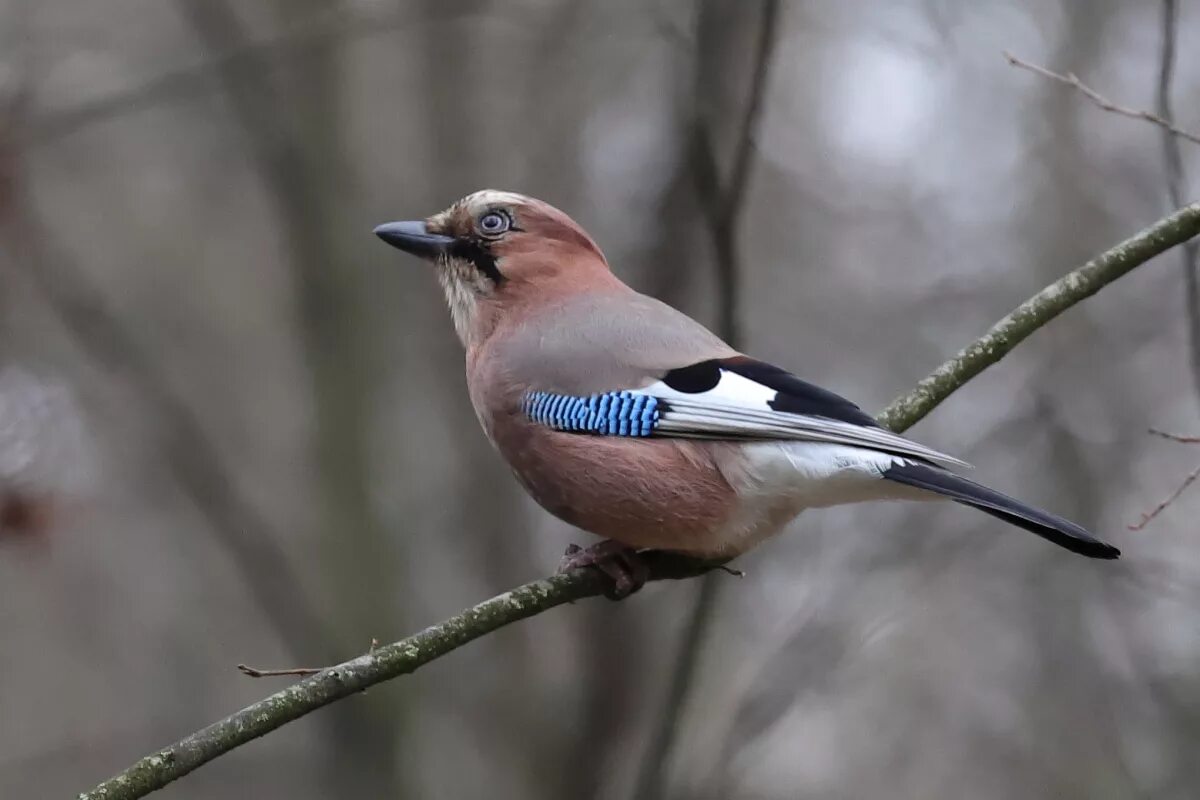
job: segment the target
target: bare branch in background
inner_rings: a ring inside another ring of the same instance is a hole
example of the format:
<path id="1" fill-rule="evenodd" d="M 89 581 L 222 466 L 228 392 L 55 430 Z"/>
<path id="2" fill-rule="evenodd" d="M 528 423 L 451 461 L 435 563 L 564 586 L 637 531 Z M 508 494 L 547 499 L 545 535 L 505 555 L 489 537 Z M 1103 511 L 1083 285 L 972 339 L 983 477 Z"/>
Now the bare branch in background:
<path id="1" fill-rule="evenodd" d="M 19 149 L 15 147 L 0 154 L 0 170 L 6 174 L 0 229 L 31 282 L 86 357 L 126 382 L 158 424 L 162 454 L 179 485 L 207 521 L 214 538 L 236 568 L 245 587 L 293 654 L 333 653 L 334 649 L 323 635 L 323 620 L 312 608 L 276 532 L 230 478 L 197 413 L 165 377 L 136 335 L 119 319 L 80 266 L 74 263 L 42 226 L 19 176 Z"/>
<path id="2" fill-rule="evenodd" d="M 349 178 L 345 171 L 344 119 L 335 113 L 343 87 L 342 51 L 329 40 L 305 52 L 305 59 L 290 65 L 304 91 L 292 95 L 269 52 L 248 47 L 250 37 L 236 4 L 227 0 L 175 0 L 197 38 L 214 54 L 231 46 L 245 52 L 245 58 L 223 62 L 214 77 L 229 104 L 234 124 L 239 127 L 286 247 L 286 265 L 292 271 L 298 331 L 311 388 L 314 414 L 311 453 L 322 567 L 335 589 L 327 603 L 340 640 L 368 638 L 368 630 L 399 630 L 404 623 L 390 593 L 389 580 L 400 562 L 379 519 L 370 492 L 370 431 L 375 375 L 363 272 L 352 263 L 341 240 L 348 212 L 338 199 Z M 326 754 L 334 783 L 350 796 L 376 791 L 389 796 L 404 796 L 407 773 L 396 769 L 389 756 L 398 750 L 405 717 L 398 697 L 386 704 L 348 708 L 334 716 Z M 294 8 L 297 0 L 280 0 L 280 8 Z"/>
<path id="3" fill-rule="evenodd" d="M 1087 97 L 1101 109 L 1126 117 L 1146 121 L 1162 127 L 1170 134 L 1184 138 L 1200 145 L 1200 136 L 1180 128 L 1168 119 L 1155 113 L 1123 106 L 1114 103 L 1085 84 L 1073 73 L 1061 74 L 1023 60 L 1004 50 L 1003 55 L 1010 65 L 1023 69 L 1074 88 Z"/>
<path id="4" fill-rule="evenodd" d="M 212 760 L 295 719 L 382 682 L 408 673 L 486 634 L 560 605 L 603 594 L 608 588 L 608 581 L 596 570 L 582 569 L 525 584 L 473 607 L 445 621 L 398 642 L 385 645 L 355 659 L 325 669 L 179 741 L 140 760 L 134 766 L 91 790 L 80 794 L 78 800 L 128 800 L 143 797 Z M 707 571 L 714 565 L 684 557 L 650 553 L 650 580 L 689 578 Z"/>
<path id="5" fill-rule="evenodd" d="M 714 247 L 717 273 L 718 312 L 717 333 L 737 348 L 742 338 L 739 316 L 740 290 L 739 282 L 738 226 L 754 165 L 755 143 L 763 114 L 763 102 L 768 84 L 781 7 L 779 0 L 765 0 L 759 21 L 753 67 L 747 97 L 738 128 L 728 177 L 723 181 L 704 99 L 710 88 L 703 85 L 699 63 L 697 67 L 697 84 L 694 90 L 694 116 L 692 122 L 691 160 L 697 184 L 698 201 L 705 214 Z"/>
<path id="6" fill-rule="evenodd" d="M 323 637 L 324 624 L 307 599 L 303 583 L 293 571 L 278 534 L 231 480 L 221 459 L 194 410 L 165 379 L 150 356 L 110 310 L 98 291 L 87 281 L 81 269 L 71 264 L 63 253 L 56 251 L 24 259 L 28 275 L 80 348 L 91 359 L 125 380 L 159 422 L 162 433 L 162 452 L 178 483 L 207 521 L 214 538 L 236 566 L 243 583 L 294 655 L 333 652 L 332 645 Z M 47 235 L 38 230 L 30 235 L 44 243 Z"/>
<path id="7" fill-rule="evenodd" d="M 1188 242 L 1181 247 L 1181 265 L 1183 274 L 1185 311 L 1188 327 L 1191 372 L 1198 400 L 1200 397 L 1200 281 L 1197 274 L 1200 249 L 1195 242 Z M 1175 67 L 1176 33 L 1178 10 L 1176 0 L 1163 0 L 1162 36 L 1159 78 L 1157 86 L 1157 108 L 1159 116 L 1165 119 L 1172 119 L 1171 89 Z M 1183 203 L 1185 180 L 1182 155 L 1176 132 L 1169 128 L 1163 131 L 1162 140 L 1167 182 L 1167 194 L 1170 207 L 1180 207 Z"/>
<path id="8" fill-rule="evenodd" d="M 1200 467 L 1196 467 L 1175 490 L 1149 512 L 1144 512 L 1138 522 L 1127 526 L 1130 531 L 1140 531 L 1176 501 L 1200 476 Z M 1200 436 L 1187 436 L 1170 433 L 1152 427 L 1148 433 L 1174 442 L 1188 444 L 1200 444 Z"/>
<path id="9" fill-rule="evenodd" d="M 224 47 L 211 57 L 197 64 L 172 69 L 139 84 L 65 109 L 46 112 L 33 118 L 21 134 L 20 143 L 27 148 L 47 145 L 92 125 L 146 109 L 161 103 L 177 101 L 209 90 L 214 76 L 224 70 L 254 63 L 261 59 L 279 57 L 337 39 L 346 41 L 387 33 L 406 26 L 434 24 L 441 19 L 472 13 L 459 8 L 441 18 L 426 14 L 416 19 L 404 9 L 385 11 L 359 3 L 345 3 L 329 10 L 314 14 L 268 38 L 247 41 Z"/>
<path id="10" fill-rule="evenodd" d="M 755 140 L 760 129 L 775 43 L 780 22 L 781 3 L 777 0 L 767 0 L 763 5 L 756 33 L 756 46 L 748 94 L 737 131 L 729 177 L 722 182 L 704 98 L 709 87 L 704 86 L 702 64 L 705 55 L 697 50 L 689 159 L 695 178 L 699 205 L 705 216 L 714 249 L 717 274 L 717 333 L 735 348 L 741 347 L 738 228 L 754 164 Z M 670 676 L 663 710 L 658 716 L 658 725 L 642 760 L 634 796 L 642 800 L 656 800 L 664 795 L 665 783 L 683 714 L 717 604 L 718 576 L 710 574 L 701 580 Z M 703 30 L 697 30 L 696 42 L 703 42 Z M 702 6 L 699 25 L 703 24 L 704 10 Z"/>
<path id="11" fill-rule="evenodd" d="M 1200 467 L 1196 467 L 1174 491 L 1150 511 L 1143 513 L 1141 519 L 1136 523 L 1127 526 L 1130 531 L 1140 531 L 1178 499 L 1200 476 Z"/>
<path id="12" fill-rule="evenodd" d="M 1104 110 L 1153 123 L 1161 127 L 1167 186 L 1167 194 L 1171 207 L 1182 207 L 1185 182 L 1179 137 L 1200 144 L 1200 137 L 1180 128 L 1172 122 L 1171 88 L 1176 62 L 1176 33 L 1178 10 L 1176 0 L 1163 0 L 1160 67 L 1156 89 L 1156 113 L 1119 106 L 1081 82 L 1074 73 L 1060 74 L 1019 59 L 1007 51 L 1003 54 L 1010 64 L 1075 88 Z M 1191 372 L 1197 395 L 1200 398 L 1200 282 L 1197 275 L 1197 261 L 1200 249 L 1196 241 L 1186 241 L 1180 247 L 1184 284 L 1184 299 L 1188 326 Z M 1144 512 L 1138 522 L 1127 526 L 1130 530 L 1139 531 L 1172 504 L 1200 475 L 1199 466 L 1165 499 L 1149 512 Z M 1195 442 L 1194 438 L 1177 436 L 1152 429 L 1150 433 L 1179 442 Z"/>
<path id="13" fill-rule="evenodd" d="M 700 779 L 706 788 L 701 797 L 717 800 L 738 796 L 734 766 L 737 753 L 749 747 L 780 722 L 802 697 L 818 694 L 832 683 L 839 673 L 839 666 L 849 661 L 863 643 L 845 635 L 845 620 L 838 620 L 838 610 L 816 597 L 782 629 L 777 632 L 771 642 L 771 649 L 759 661 L 746 664 L 743 678 L 733 691 L 737 701 L 731 706 L 735 709 L 727 718 L 728 728 L 715 754 L 706 766 L 710 766 L 709 776 Z"/>
<path id="14" fill-rule="evenodd" d="M 1200 443 L 1200 436 L 1187 436 L 1171 433 L 1157 429 L 1151 428 L 1148 432 L 1153 435 L 1172 441 L 1180 443 L 1191 444 Z"/>
<path id="15" fill-rule="evenodd" d="M 306 714 L 379 683 L 410 672 L 486 634 L 559 605 L 601 594 L 607 586 L 598 571 L 579 570 L 526 584 L 480 604 L 408 638 L 380 648 L 371 653 L 324 670 L 144 758 L 88 792 L 79 795 L 79 800 L 128 800 L 143 797 L 228 752 Z M 898 433 L 909 427 L 988 366 L 999 361 L 1027 335 L 1151 258 L 1200 234 L 1200 204 L 1193 204 L 1177 211 L 1107 251 L 1042 290 L 904 396 L 893 402 L 879 417 L 881 424 Z M 713 569 L 713 564 L 661 553 L 649 553 L 652 579 L 692 577 Z M 1019 330 L 1011 330 L 1015 320 L 1019 318 Z"/>
<path id="16" fill-rule="evenodd" d="M 669 676 L 661 713 L 656 716 L 657 722 L 649 744 L 642 757 L 638 780 L 633 797 L 637 800 L 655 800 L 662 798 L 673 753 L 678 740 L 680 724 L 697 674 L 701 655 L 711 627 L 718 598 L 717 575 L 710 574 L 701 578 L 672 669 Z"/>

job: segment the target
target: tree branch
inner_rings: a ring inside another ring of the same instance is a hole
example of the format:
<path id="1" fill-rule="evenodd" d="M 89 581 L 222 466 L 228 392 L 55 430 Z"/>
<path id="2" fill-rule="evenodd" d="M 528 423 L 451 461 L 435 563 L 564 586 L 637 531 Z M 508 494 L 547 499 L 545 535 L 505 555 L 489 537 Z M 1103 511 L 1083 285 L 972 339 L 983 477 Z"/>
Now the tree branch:
<path id="1" fill-rule="evenodd" d="M 1192 444 L 1200 443 L 1200 436 L 1191 436 L 1176 434 L 1154 428 L 1151 428 L 1147 431 L 1152 435 L 1171 441 L 1179 443 Z"/>
<path id="2" fill-rule="evenodd" d="M 1149 512 L 1144 512 L 1138 522 L 1128 525 L 1127 528 L 1132 531 L 1141 531 L 1152 521 L 1177 500 L 1200 476 L 1200 467 L 1196 467 L 1173 492 L 1160 502 Z"/>
<path id="3" fill-rule="evenodd" d="M 1140 531 L 1170 506 L 1200 477 L 1200 467 L 1196 467 L 1175 490 L 1149 512 L 1143 512 L 1139 521 L 1126 527 L 1132 531 Z M 1200 444 L 1200 437 L 1175 434 L 1150 427 L 1149 434 L 1177 443 L 1192 444 Z"/>
<path id="4" fill-rule="evenodd" d="M 90 126 L 150 108 L 160 103 L 187 98 L 211 89 L 213 74 L 305 49 L 319 43 L 337 40 L 350 41 L 388 33 L 405 27 L 435 23 L 469 16 L 474 10 L 448 7 L 445 16 L 414 18 L 407 8 L 382 10 L 365 4 L 347 2 L 299 21 L 270 37 L 236 44 L 196 64 L 169 69 L 138 84 L 62 109 L 42 112 L 21 132 L 20 145 L 30 148 L 48 145 Z"/>
<path id="5" fill-rule="evenodd" d="M 1155 256 L 1200 234 L 1200 202 L 1184 207 L 1103 253 L 1043 289 L 998 322 L 984 335 L 919 382 L 913 390 L 894 401 L 877 416 L 880 424 L 896 432 L 902 432 L 920 420 L 958 389 L 985 369 L 998 361 L 1032 333 L 1071 307 Z"/>
<path id="6" fill-rule="evenodd" d="M 593 571 L 583 570 L 535 581 L 481 603 L 419 633 L 339 665 L 330 667 L 144 758 L 88 792 L 79 795 L 80 800 L 131 800 L 147 795 L 225 753 L 328 704 L 414 670 L 486 634 L 565 603 L 599 595 L 606 589 L 603 577 Z M 922 380 L 915 389 L 893 402 L 879 417 L 880 423 L 895 431 L 902 431 L 921 419 L 957 389 L 1003 357 L 1032 332 L 1123 275 L 1170 248 L 1200 234 L 1200 203 L 1185 207 L 1103 253 L 1039 292 L 995 325 L 988 333 Z M 715 565 L 677 556 L 649 553 L 652 580 L 691 578 L 711 570 Z"/>
<path id="7" fill-rule="evenodd" d="M 418 668 L 497 629 L 564 604 L 601 595 L 608 587 L 607 579 L 596 570 L 584 569 L 531 582 L 477 605 L 405 639 L 375 649 L 369 653 L 325 669 L 145 757 L 117 775 L 78 796 L 79 800 L 130 800 L 147 795 L 221 755 L 266 734 L 299 717 L 385 681 L 413 672 Z M 680 556 L 649 553 L 650 580 L 681 579 L 703 574 L 718 565 Z"/>
<path id="8" fill-rule="evenodd" d="M 1103 110 L 1130 118 L 1146 121 L 1162 127 L 1169 134 L 1183 138 L 1200 145 L 1200 136 L 1180 128 L 1162 115 L 1143 110 L 1126 107 L 1116 104 L 1085 84 L 1073 73 L 1060 74 L 1038 65 L 1027 62 L 1006 51 L 1002 54 L 1010 65 L 1036 74 L 1074 88 Z"/>

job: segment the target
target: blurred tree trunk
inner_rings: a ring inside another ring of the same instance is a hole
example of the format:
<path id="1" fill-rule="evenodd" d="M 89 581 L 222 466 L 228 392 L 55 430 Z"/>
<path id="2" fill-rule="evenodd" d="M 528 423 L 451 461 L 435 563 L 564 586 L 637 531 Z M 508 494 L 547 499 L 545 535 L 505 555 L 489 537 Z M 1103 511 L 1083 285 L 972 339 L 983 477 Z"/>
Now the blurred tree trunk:
<path id="1" fill-rule="evenodd" d="M 371 495 L 371 442 L 376 369 L 371 326 L 372 304 L 363 282 L 361 248 L 373 242 L 344 200 L 354 179 L 343 146 L 343 42 L 327 37 L 293 53 L 280 67 L 304 177 L 299 186 L 304 195 L 283 235 L 298 238 L 292 248 L 302 341 L 312 381 L 315 422 L 314 456 L 323 571 L 338 640 L 345 656 L 366 650 L 372 639 L 390 637 L 405 629 L 397 607 L 393 576 L 401 569 L 396 546 L 376 514 Z M 357 702 L 356 715 L 339 714 L 331 747 L 331 770 L 342 797 L 401 797 L 408 793 L 395 765 L 401 746 L 403 719 L 402 692 L 397 688 L 373 694 L 369 702 Z M 307 18 L 341 5 L 334 0 L 277 0 L 279 22 Z"/>
<path id="2" fill-rule="evenodd" d="M 464 353 L 461 344 L 451 335 L 436 338 L 428 361 L 455 367 L 428 371 L 430 382 L 425 388 L 443 401 L 444 414 L 452 421 L 447 428 L 452 437 L 444 444 L 454 455 L 455 469 L 444 497 L 457 499 L 447 516 L 446 527 L 459 535 L 445 545 L 463 548 L 465 561 L 491 594 L 528 579 L 532 560 L 523 495 L 480 429 L 464 385 Z M 430 186 L 453 187 L 453 197 L 430 197 L 429 214 L 470 192 L 486 188 L 511 188 L 491 184 L 505 154 L 496 152 L 485 121 L 469 109 L 486 82 L 488 42 L 477 19 L 447 22 L 421 37 L 420 62 L 424 91 L 414 106 L 427 127 Z M 545 771 L 555 775 L 563 762 L 557 751 L 563 733 L 547 722 L 544 706 L 528 700 L 544 691 L 538 683 L 539 660 L 522 631 L 503 631 L 485 645 L 492 651 L 488 660 L 506 665 L 503 674 L 490 672 L 471 679 L 487 707 L 480 713 L 495 747 L 494 756 L 523 779 L 518 785 L 547 787 L 545 797 L 556 797 Z M 420 0 L 413 12 L 418 18 L 431 19 L 445 12 L 444 0 Z M 402 197 L 406 203 L 418 201 L 424 191 Z M 505 735 L 513 729 L 526 732 L 521 738 Z M 482 123 L 463 125 L 464 119 Z M 513 100 L 528 93 L 514 93 Z"/>
<path id="3" fill-rule="evenodd" d="M 1062 664 L 1102 657 L 1089 625 L 1086 598 L 1095 597 L 1086 584 L 1100 575 L 1083 570 L 1061 571 L 1056 559 L 1041 558 L 1030 564 L 1026 595 L 1027 623 L 1041 660 L 1024 701 L 1038 738 L 1021 749 L 1025 758 L 1038 759 L 1033 768 L 1046 781 L 1041 791 L 1058 796 L 1126 795 L 1136 793 L 1136 785 L 1124 764 L 1119 723 L 1107 716 L 1119 701 L 1123 686 L 1103 671 L 1080 671 L 1065 679 Z M 1041 101 L 1031 106 L 1031 130 L 1048 132 L 1027 162 L 1034 171 L 1037 200 L 1027 207 L 1041 210 L 1019 222 L 1041 271 L 1038 282 L 1059 278 L 1061 265 L 1081 262 L 1094 248 L 1094 242 L 1081 239 L 1076 232 L 1118 231 L 1121 227 L 1082 179 L 1095 171 L 1082 144 L 1088 136 L 1087 125 L 1113 126 L 1115 119 L 1081 103 L 1065 101 L 1062 87 L 1047 83 L 1040 89 Z M 1099 509 L 1089 506 L 1098 476 L 1091 472 L 1066 421 L 1071 411 L 1057 409 L 1074 365 L 1088 358 L 1079 352 L 1101 336 L 1086 323 L 1087 306 L 1073 329 L 1049 329 L 1044 333 L 1041 372 L 1025 399 L 1037 405 L 1037 429 L 1044 432 L 1046 444 L 1037 460 L 1040 474 L 1054 483 L 1053 508 L 1093 530 L 1100 518 Z M 1108 52 L 1102 48 L 1115 11 L 1110 2 L 1080 4 L 1051 61 L 1081 75 L 1096 74 Z M 1104 481 L 1123 480 L 1108 470 L 1123 470 L 1120 461 L 1107 465 Z M 1091 720 L 1086 737 L 1076 735 L 1083 719 Z M 1122 591 L 1105 580 L 1106 592 Z"/>
<path id="4" fill-rule="evenodd" d="M 774 0 L 740 4 L 700 1 L 694 12 L 691 92 L 682 108 L 680 167 L 667 188 L 662 215 L 665 225 L 659 258 L 679 273 L 671 275 L 664 289 L 668 303 L 680 305 L 691 282 L 682 278 L 699 273 L 698 264 L 712 263 L 712 329 L 735 348 L 745 348 L 740 305 L 744 279 L 738 233 L 757 156 L 755 140 L 760 127 L 775 43 L 780 35 L 782 5 Z M 702 577 L 681 631 L 675 663 L 671 665 L 649 743 L 641 759 L 634 796 L 646 800 L 669 794 L 670 776 L 694 684 L 702 670 L 706 647 L 717 613 L 721 575 L 714 573 Z"/>

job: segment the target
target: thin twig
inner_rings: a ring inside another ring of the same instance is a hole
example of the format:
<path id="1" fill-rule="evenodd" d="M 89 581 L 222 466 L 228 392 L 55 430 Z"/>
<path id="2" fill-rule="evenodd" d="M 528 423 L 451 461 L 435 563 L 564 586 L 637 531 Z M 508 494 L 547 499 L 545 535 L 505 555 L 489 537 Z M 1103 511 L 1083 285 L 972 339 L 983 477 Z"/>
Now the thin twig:
<path id="1" fill-rule="evenodd" d="M 1200 444 L 1200 436 L 1188 436 L 1170 433 L 1153 427 L 1148 430 L 1149 433 L 1174 442 L 1189 444 Z"/>
<path id="2" fill-rule="evenodd" d="M 299 667 L 295 668 L 273 669 L 261 669 L 248 666 L 244 664 L 237 664 L 236 668 L 246 676 L 254 678 L 284 676 L 305 676 L 317 673 L 328 667 L 312 668 Z M 373 653 L 379 646 L 378 638 L 372 638 L 367 653 Z"/>
<path id="3" fill-rule="evenodd" d="M 1130 531 L 1139 531 L 1166 509 L 1186 491 L 1188 487 L 1200 477 L 1200 467 L 1196 467 L 1172 493 L 1148 513 L 1143 513 L 1142 518 L 1136 523 L 1127 526 Z"/>
<path id="4" fill-rule="evenodd" d="M 1003 55 L 1010 65 L 1027 70 L 1044 77 L 1074 88 L 1092 101 L 1103 110 L 1130 118 L 1143 120 L 1159 126 L 1171 133 L 1200 145 L 1200 135 L 1194 134 L 1178 127 L 1174 123 L 1160 115 L 1148 111 L 1122 106 L 1114 103 L 1082 82 L 1074 73 L 1061 74 L 1023 60 L 1004 50 Z"/>
<path id="5" fill-rule="evenodd" d="M 236 44 L 196 64 L 173 68 L 134 85 L 64 109 L 44 112 L 33 119 L 21 135 L 21 145 L 33 148 L 49 144 L 95 124 L 114 119 L 152 107 L 160 103 L 180 100 L 210 90 L 214 73 L 301 50 L 316 44 L 337 39 L 348 41 L 393 32 L 398 29 L 419 24 L 425 25 L 468 15 L 461 9 L 447 10 L 446 16 L 414 15 L 407 9 L 382 11 L 367 4 L 347 2 L 305 18 L 270 37 Z"/>
<path id="6" fill-rule="evenodd" d="M 253 678 L 287 676 L 306 676 L 316 674 L 326 668 L 296 668 L 274 669 L 262 669 L 250 667 L 244 664 L 237 664 L 236 668 L 245 675 Z"/>
<path id="7" fill-rule="evenodd" d="M 1168 507 L 1195 481 L 1200 473 L 1200 466 L 1190 473 L 1178 488 L 1170 495 L 1149 512 L 1143 513 L 1139 522 L 1127 526 L 1129 530 L 1139 531 Z M 1156 428 L 1149 428 L 1148 433 L 1177 443 L 1192 444 L 1200 444 L 1200 436 L 1188 436 L 1170 433 Z"/>
<path id="8" fill-rule="evenodd" d="M 601 576 L 593 570 L 581 570 L 529 583 L 462 612 L 415 635 L 309 677 L 144 758 L 93 789 L 79 795 L 80 800 L 132 800 L 143 797 L 224 754 L 317 709 L 383 681 L 406 674 L 486 634 L 559 605 L 599 595 L 607 588 Z M 879 415 L 881 422 L 896 432 L 907 428 L 988 366 L 1000 360 L 1029 333 L 1153 257 L 1200 234 L 1200 204 L 1190 205 L 1159 221 L 1078 268 L 1032 298 Z M 694 577 L 716 565 L 658 555 L 650 564 L 653 579 Z"/>
<path id="9" fill-rule="evenodd" d="M 145 757 L 123 772 L 78 796 L 79 800 L 129 800 L 146 796 L 221 755 L 266 734 L 291 721 L 385 681 L 404 675 L 497 629 L 564 604 L 602 595 L 610 586 L 606 578 L 598 571 L 585 568 L 528 583 L 477 605 L 405 639 L 376 648 L 371 652 L 317 672 L 215 723 Z M 711 570 L 716 564 L 680 556 L 649 552 L 647 556 L 651 581 L 691 578 Z"/>

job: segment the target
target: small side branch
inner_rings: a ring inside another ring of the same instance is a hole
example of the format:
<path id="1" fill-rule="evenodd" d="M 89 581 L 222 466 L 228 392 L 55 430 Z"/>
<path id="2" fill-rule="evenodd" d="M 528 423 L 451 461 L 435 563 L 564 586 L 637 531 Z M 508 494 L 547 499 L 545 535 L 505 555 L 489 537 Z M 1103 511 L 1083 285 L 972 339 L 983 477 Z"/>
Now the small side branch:
<path id="1" fill-rule="evenodd" d="M 1188 444 L 1196 444 L 1200 443 L 1200 436 L 1188 436 L 1176 434 L 1153 428 L 1150 428 L 1148 432 L 1152 435 L 1179 443 Z"/>
<path id="2" fill-rule="evenodd" d="M 248 677 L 257 678 L 291 676 L 308 676 L 321 672 L 325 667 L 314 668 L 308 667 L 273 669 L 264 669 L 256 668 L 243 664 L 237 664 L 236 667 L 240 672 Z M 377 639 L 372 639 L 368 654 L 373 653 L 379 644 Z"/>
<path id="3" fill-rule="evenodd" d="M 323 668 L 297 668 L 275 669 L 261 669 L 248 666 L 244 664 L 238 664 L 237 669 L 245 675 L 254 678 L 289 676 L 304 676 L 313 675 L 321 672 Z"/>
<path id="4" fill-rule="evenodd" d="M 1110 100 L 1085 84 L 1073 73 L 1061 74 L 1023 60 L 1004 50 L 1003 55 L 1010 65 L 1023 69 L 1073 88 L 1082 94 L 1103 110 L 1130 118 L 1150 122 L 1163 128 L 1170 133 L 1200 145 L 1200 136 L 1178 127 L 1172 121 L 1152 112 L 1120 105 Z"/>
<path id="5" fill-rule="evenodd" d="M 79 800 L 130 800 L 143 797 L 228 752 L 309 713 L 382 682 L 404 675 L 458 648 L 497 629 L 563 604 L 601 595 L 607 587 L 606 580 L 597 570 L 584 569 L 528 583 L 477 605 L 405 639 L 381 647 L 349 661 L 323 669 L 167 747 L 150 754 L 109 780 L 78 796 Z M 647 554 L 652 580 L 691 578 L 709 571 L 718 565 L 678 556 Z"/>
<path id="6" fill-rule="evenodd" d="M 1127 528 L 1132 531 L 1140 531 L 1176 501 L 1200 476 L 1200 467 L 1196 467 L 1173 492 L 1150 511 L 1142 514 L 1141 519 L 1136 523 L 1128 525 Z M 1163 431 L 1159 429 L 1151 428 L 1148 432 L 1152 435 L 1174 442 L 1186 444 L 1200 444 L 1200 436 L 1188 436 L 1175 434 Z"/>
<path id="7" fill-rule="evenodd" d="M 1153 520 L 1171 505 L 1200 477 L 1200 467 L 1196 467 L 1172 493 L 1149 512 L 1143 513 L 1141 519 L 1136 523 L 1127 526 L 1130 531 L 1139 531 L 1143 529 Z"/>

